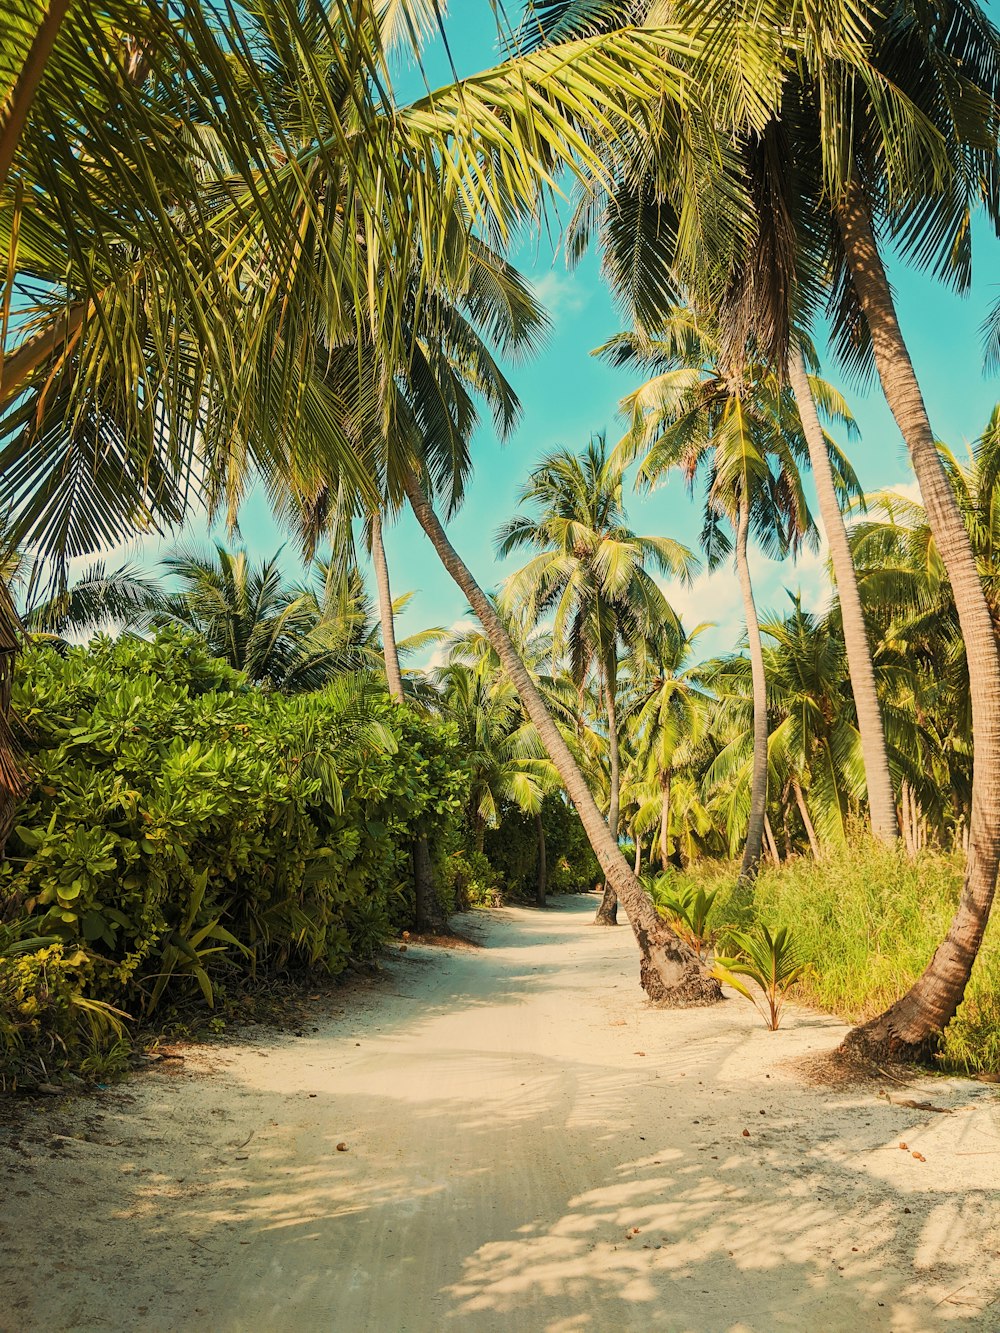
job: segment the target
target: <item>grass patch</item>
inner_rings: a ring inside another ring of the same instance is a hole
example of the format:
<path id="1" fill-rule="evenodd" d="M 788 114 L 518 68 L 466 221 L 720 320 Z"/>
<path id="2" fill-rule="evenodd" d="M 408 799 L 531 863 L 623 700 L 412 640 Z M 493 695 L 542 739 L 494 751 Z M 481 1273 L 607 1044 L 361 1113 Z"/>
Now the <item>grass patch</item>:
<path id="1" fill-rule="evenodd" d="M 902 849 L 888 848 L 864 838 L 839 853 L 830 852 L 821 863 L 802 856 L 778 868 L 765 868 L 752 893 L 736 890 L 736 864 L 715 862 L 692 867 L 687 877 L 704 885 L 722 883 L 713 914 L 713 925 L 746 927 L 758 919 L 773 929 L 787 926 L 800 954 L 814 966 L 796 991 L 796 997 L 855 1023 L 878 1014 L 907 990 L 924 969 L 947 930 L 961 890 L 963 858 L 927 850 L 911 861 Z M 940 1059 L 943 1067 L 964 1072 L 993 1072 L 1000 1068 L 1000 929 L 994 919 L 990 924 L 963 1004 L 947 1032 Z"/>

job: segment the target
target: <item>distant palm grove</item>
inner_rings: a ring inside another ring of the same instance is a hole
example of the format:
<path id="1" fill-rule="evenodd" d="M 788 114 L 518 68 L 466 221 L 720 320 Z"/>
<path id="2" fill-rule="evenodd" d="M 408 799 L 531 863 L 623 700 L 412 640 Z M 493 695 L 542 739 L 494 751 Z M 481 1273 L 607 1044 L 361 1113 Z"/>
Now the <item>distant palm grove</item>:
<path id="1" fill-rule="evenodd" d="M 4 277 L 0 359 L 0 1087 L 32 1086 L 61 1068 L 92 1079 L 126 1069 L 145 1032 L 221 1023 L 279 988 L 366 968 L 401 933 L 442 934 L 453 912 L 594 890 L 595 927 L 631 926 L 644 994 L 658 1006 L 712 1005 L 733 984 L 777 1027 L 786 989 L 855 1022 L 843 1052 L 859 1061 L 926 1060 L 975 1071 L 1000 1068 L 1000 943 L 989 923 L 1000 859 L 1000 405 L 969 450 L 934 434 L 884 265 L 911 265 L 964 293 L 995 263 L 1000 225 L 1000 36 L 978 0 L 765 0 L 557 0 L 481 5 L 502 57 L 491 70 L 403 101 L 400 71 L 424 63 L 448 22 L 437 0 L 270 0 L 234 8 L 208 0 L 16 0 L 0 31 L 0 243 Z M 623 316 L 594 354 L 629 379 L 610 434 L 563 440 L 532 458 L 493 545 L 512 572 L 494 587 L 477 580 L 485 554 L 455 549 L 447 525 L 467 496 L 484 436 L 507 436 L 520 418 L 515 366 L 541 350 L 550 318 L 510 256 L 524 236 L 554 236 L 573 264 L 591 250 Z M 409 510 L 469 606 L 468 628 L 396 636 L 408 575 L 388 563 L 383 531 Z M 878 385 L 905 442 L 918 490 L 866 494 L 850 458 L 865 446 L 841 381 Z M 743 631 L 721 656 L 704 653 L 705 624 L 684 623 L 671 601 L 699 572 L 724 569 L 740 590 Z M 668 485 L 697 508 L 700 541 L 633 527 L 632 496 Z M 246 549 L 239 524 L 250 491 L 265 497 L 286 540 L 281 552 Z M 819 612 L 802 605 L 794 561 L 822 549 L 831 594 Z M 754 553 L 787 562 L 787 596 L 761 604 Z M 156 567 L 111 552 L 150 533 L 169 537 L 172 553 Z M 986 319 L 973 378 L 1000 365 L 1000 303 Z"/>

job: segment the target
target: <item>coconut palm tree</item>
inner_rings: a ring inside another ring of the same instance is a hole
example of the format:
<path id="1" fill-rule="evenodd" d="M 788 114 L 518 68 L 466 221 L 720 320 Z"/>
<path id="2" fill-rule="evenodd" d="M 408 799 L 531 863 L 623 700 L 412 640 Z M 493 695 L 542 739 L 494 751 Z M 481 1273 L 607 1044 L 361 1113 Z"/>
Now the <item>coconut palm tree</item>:
<path id="1" fill-rule="evenodd" d="M 661 865 L 666 870 L 671 850 L 672 785 L 678 772 L 689 766 L 698 747 L 704 739 L 709 725 L 711 697 L 705 687 L 701 669 L 689 662 L 698 636 L 708 626 L 698 625 L 689 635 L 680 626 L 677 635 L 659 635 L 639 645 L 630 657 L 628 665 L 631 691 L 627 716 L 632 726 L 637 767 L 655 788 L 659 803 L 659 848 Z"/>
<path id="2" fill-rule="evenodd" d="M 579 687 L 595 670 L 606 712 L 610 765 L 609 832 L 617 841 L 621 774 L 617 701 L 620 649 L 656 633 L 679 632 L 678 620 L 652 576 L 654 571 L 671 578 L 689 579 L 696 560 L 685 547 L 669 538 L 638 536 L 626 526 L 622 500 L 622 469 L 608 458 L 604 437 L 597 436 L 580 456 L 564 450 L 548 456 L 534 469 L 518 498 L 530 511 L 505 523 L 496 540 L 501 558 L 528 547 L 539 554 L 505 582 L 504 597 L 509 605 L 525 604 L 535 620 L 552 615 L 555 649 L 566 652 L 571 676 Z M 609 883 L 596 917 L 598 924 L 615 924 L 618 901 Z"/>
<path id="3" fill-rule="evenodd" d="M 476 850 L 482 854 L 486 827 L 499 827 L 504 806 L 513 806 L 533 816 L 540 815 L 545 793 L 558 785 L 558 775 L 540 743 L 535 728 L 525 719 L 514 687 L 504 676 L 489 678 L 474 668 L 455 660 L 433 672 L 442 714 L 457 726 L 460 744 L 470 772 L 469 822 Z"/>
<path id="4" fill-rule="evenodd" d="M 767 686 L 761 637 L 748 561 L 750 528 L 765 551 L 775 556 L 796 553 L 805 542 L 815 542 L 816 534 L 802 489 L 799 467 L 809 457 L 794 400 L 776 372 L 752 362 L 728 369 L 721 364 L 722 344 L 689 309 L 677 307 L 666 313 L 663 336 L 655 340 L 643 334 L 620 335 L 598 351 L 618 362 L 656 369 L 660 372 L 621 402 L 632 427 L 617 448 L 623 464 L 643 455 L 637 484 L 652 487 L 676 467 L 692 490 L 701 472 L 706 475 L 702 541 L 711 567 L 716 567 L 734 551 L 742 596 L 753 679 L 754 757 L 747 836 L 741 866 L 741 879 L 753 878 L 762 852 L 767 801 Z M 826 441 L 846 490 L 858 491 L 852 469 L 832 440 Z"/>
<path id="5" fill-rule="evenodd" d="M 819 858 L 823 847 L 844 846 L 846 818 L 865 796 L 864 773 L 857 720 L 850 699 L 844 642 L 834 621 L 804 612 L 799 596 L 793 596 L 793 612 L 785 617 L 768 616 L 761 622 L 770 719 L 768 755 L 769 769 L 777 790 L 787 791 L 794 799 L 811 852 Z M 751 681 L 748 660 L 740 655 L 718 661 L 705 670 L 719 701 L 719 725 L 728 732 L 728 741 L 708 769 L 707 784 L 730 783 L 728 801 L 731 818 L 745 807 L 752 746 L 750 718 Z"/>

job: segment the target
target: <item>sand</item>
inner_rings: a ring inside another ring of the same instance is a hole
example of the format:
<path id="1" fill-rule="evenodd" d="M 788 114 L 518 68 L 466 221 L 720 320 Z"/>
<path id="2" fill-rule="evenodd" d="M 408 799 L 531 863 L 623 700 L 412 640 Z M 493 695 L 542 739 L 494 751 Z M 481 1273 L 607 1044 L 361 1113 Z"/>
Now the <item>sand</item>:
<path id="1" fill-rule="evenodd" d="M 768 1033 L 749 1004 L 734 997 L 707 1011 L 656 1012 L 642 999 L 631 932 L 592 927 L 594 899 L 580 897 L 546 912 L 507 909 L 460 922 L 488 947 L 478 949 L 413 948 L 392 955 L 374 984 L 314 1002 L 316 1016 L 299 1037 L 254 1029 L 234 1044 L 192 1048 L 116 1090 L 30 1111 L 22 1128 L 2 1130 L 3 1330 L 329 1330 L 344 1333 L 695 1331 L 1000 1329 L 1000 1096 L 996 1087 L 953 1078 L 825 1086 L 809 1079 L 809 1058 L 835 1048 L 845 1028 L 827 1016 L 789 1008 L 782 1031 Z M 951 1115 L 902 1106 L 902 1100 L 930 1101 Z"/>

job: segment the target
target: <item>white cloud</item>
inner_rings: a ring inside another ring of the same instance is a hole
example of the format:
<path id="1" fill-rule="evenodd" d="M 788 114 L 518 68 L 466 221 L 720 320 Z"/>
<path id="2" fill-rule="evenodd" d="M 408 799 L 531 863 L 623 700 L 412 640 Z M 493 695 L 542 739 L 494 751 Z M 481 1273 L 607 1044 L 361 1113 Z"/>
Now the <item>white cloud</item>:
<path id="1" fill-rule="evenodd" d="M 674 582 L 661 582 L 668 600 L 680 616 L 687 632 L 706 622 L 711 626 L 699 635 L 695 652 L 696 658 L 706 658 L 735 651 L 745 631 L 745 618 L 741 591 L 733 560 L 712 572 L 703 571 L 687 586 Z M 751 577 L 758 614 L 762 616 L 772 613 L 783 615 L 790 607 L 788 592 L 800 594 L 805 611 L 820 614 L 828 608 L 833 593 L 827 574 L 828 547 L 823 538 L 817 551 L 804 551 L 795 562 L 771 560 L 759 551 L 751 550 L 749 558 Z"/>
<path id="2" fill-rule="evenodd" d="M 560 322 L 566 317 L 580 313 L 588 303 L 590 294 L 585 285 L 572 274 L 552 268 L 539 277 L 532 278 L 532 286 L 535 297 L 542 304 L 554 322 Z"/>

